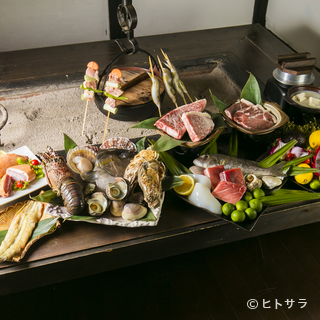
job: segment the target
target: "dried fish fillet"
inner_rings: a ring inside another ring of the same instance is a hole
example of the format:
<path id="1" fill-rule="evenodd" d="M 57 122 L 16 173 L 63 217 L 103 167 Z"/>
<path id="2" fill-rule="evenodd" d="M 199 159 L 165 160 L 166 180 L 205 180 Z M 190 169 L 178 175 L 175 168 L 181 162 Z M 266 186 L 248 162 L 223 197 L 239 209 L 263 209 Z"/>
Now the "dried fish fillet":
<path id="1" fill-rule="evenodd" d="M 44 210 L 44 204 L 40 202 L 29 200 L 16 214 L 12 221 L 4 240 L 2 242 L 0 248 L 0 262 L 5 261 L 9 261 L 20 255 L 20 254 L 26 245 L 35 227 L 37 222 L 40 220 Z"/>

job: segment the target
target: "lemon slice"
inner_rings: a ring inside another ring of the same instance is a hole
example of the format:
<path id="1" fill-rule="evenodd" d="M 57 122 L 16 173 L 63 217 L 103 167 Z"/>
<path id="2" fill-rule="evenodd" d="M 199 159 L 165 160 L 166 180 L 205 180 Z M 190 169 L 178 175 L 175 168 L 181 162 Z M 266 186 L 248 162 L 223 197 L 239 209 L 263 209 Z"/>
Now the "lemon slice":
<path id="1" fill-rule="evenodd" d="M 0 150 L 0 156 L 6 154 L 8 153 L 2 150 Z"/>
<path id="2" fill-rule="evenodd" d="M 183 180 L 183 184 L 178 186 L 176 186 L 173 188 L 175 192 L 181 195 L 185 196 L 190 195 L 194 188 L 195 182 L 192 176 L 186 175 L 180 175 L 179 178 L 181 178 Z"/>

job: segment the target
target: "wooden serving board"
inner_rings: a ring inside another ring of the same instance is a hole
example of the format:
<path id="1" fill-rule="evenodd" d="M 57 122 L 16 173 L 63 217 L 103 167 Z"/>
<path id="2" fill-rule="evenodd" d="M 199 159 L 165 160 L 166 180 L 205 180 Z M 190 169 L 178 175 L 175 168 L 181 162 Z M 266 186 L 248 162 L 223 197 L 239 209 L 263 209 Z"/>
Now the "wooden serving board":
<path id="1" fill-rule="evenodd" d="M 116 100 L 116 106 L 127 107 L 150 103 L 152 101 L 151 92 L 151 85 L 152 83 L 150 78 L 148 75 L 145 79 L 131 87 L 125 90 L 122 96 L 123 96 L 129 99 L 125 100 Z M 124 81 L 127 83 L 142 74 L 146 72 L 146 70 L 141 68 L 127 67 L 129 68 L 121 68 L 122 73 Z M 157 76 L 158 81 L 159 79 L 160 91 L 160 96 L 164 90 L 164 86 L 163 82 L 161 78 Z"/>

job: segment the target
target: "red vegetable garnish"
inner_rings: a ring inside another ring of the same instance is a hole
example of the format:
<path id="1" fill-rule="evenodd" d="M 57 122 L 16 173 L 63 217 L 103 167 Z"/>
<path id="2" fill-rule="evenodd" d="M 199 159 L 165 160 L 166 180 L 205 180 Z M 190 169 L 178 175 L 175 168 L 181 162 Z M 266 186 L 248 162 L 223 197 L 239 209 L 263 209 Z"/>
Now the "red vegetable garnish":
<path id="1" fill-rule="evenodd" d="M 16 187 L 20 189 L 21 188 L 24 186 L 23 183 L 24 182 L 18 181 L 16 183 Z"/>
<path id="2" fill-rule="evenodd" d="M 39 161 L 37 159 L 33 159 L 31 162 L 31 164 L 35 166 L 35 165 L 39 165 Z"/>
<path id="3" fill-rule="evenodd" d="M 304 161 L 302 162 L 308 164 L 309 165 L 311 161 L 310 159 L 311 158 L 307 159 Z"/>
<path id="4" fill-rule="evenodd" d="M 289 154 L 288 152 L 284 160 L 286 161 L 290 161 L 294 159 L 295 159 L 295 154 L 289 152 Z"/>

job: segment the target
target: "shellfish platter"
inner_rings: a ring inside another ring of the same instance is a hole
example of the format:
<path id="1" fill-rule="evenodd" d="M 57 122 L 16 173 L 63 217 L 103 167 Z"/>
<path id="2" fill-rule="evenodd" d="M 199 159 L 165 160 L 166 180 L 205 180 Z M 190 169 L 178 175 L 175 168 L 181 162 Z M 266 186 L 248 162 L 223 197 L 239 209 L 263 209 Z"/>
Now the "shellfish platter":
<path id="1" fill-rule="evenodd" d="M 47 186 L 47 180 L 44 176 L 43 178 L 34 180 L 28 185 L 26 189 L 17 191 L 11 193 L 9 197 L 0 197 L 0 209 L 4 206 L 25 196 L 31 193 Z M 19 155 L 26 156 L 31 159 L 38 159 L 34 153 L 26 146 L 23 146 L 16 149 L 10 151 L 9 153 L 14 153 Z"/>

